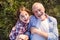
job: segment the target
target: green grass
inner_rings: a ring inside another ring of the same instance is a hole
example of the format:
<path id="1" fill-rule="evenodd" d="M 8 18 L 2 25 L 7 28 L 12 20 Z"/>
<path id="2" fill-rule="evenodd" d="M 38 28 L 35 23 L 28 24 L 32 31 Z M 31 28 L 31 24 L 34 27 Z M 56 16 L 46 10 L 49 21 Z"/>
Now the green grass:
<path id="1" fill-rule="evenodd" d="M 58 26 L 59 36 L 60 34 L 60 23 Z"/>

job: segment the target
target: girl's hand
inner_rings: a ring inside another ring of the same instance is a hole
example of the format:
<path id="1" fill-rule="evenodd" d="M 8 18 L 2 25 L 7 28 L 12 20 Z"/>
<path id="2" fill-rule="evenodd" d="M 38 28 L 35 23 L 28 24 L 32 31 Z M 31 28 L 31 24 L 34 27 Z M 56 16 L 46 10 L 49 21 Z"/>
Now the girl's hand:
<path id="1" fill-rule="evenodd" d="M 19 39 L 28 40 L 29 39 L 27 35 L 21 34 L 22 35 L 18 35 L 16 39 L 21 40 Z"/>

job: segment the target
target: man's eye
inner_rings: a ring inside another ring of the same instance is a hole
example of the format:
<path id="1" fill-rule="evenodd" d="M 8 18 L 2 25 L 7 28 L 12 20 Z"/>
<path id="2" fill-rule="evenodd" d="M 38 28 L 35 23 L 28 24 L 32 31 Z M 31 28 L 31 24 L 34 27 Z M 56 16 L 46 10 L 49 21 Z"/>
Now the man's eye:
<path id="1" fill-rule="evenodd" d="M 40 11 L 42 10 L 37 10 Z"/>
<path id="2" fill-rule="evenodd" d="M 37 13 L 37 11 L 34 12 Z"/>

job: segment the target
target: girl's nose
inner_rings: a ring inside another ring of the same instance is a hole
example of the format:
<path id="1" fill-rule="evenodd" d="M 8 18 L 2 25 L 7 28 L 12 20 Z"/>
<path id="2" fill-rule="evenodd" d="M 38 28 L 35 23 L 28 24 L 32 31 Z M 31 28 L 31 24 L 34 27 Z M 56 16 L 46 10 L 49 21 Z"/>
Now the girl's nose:
<path id="1" fill-rule="evenodd" d="M 25 19 L 27 19 L 27 16 L 25 16 Z"/>

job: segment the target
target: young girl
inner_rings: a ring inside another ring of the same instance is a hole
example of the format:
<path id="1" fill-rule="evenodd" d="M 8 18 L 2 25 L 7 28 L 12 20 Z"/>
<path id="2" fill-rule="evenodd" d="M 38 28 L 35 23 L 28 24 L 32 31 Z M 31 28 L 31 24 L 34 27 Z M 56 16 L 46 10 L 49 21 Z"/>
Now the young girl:
<path id="1" fill-rule="evenodd" d="M 18 15 L 18 19 L 16 25 L 13 27 L 9 36 L 10 40 L 28 40 L 28 36 L 25 34 L 27 30 L 27 28 L 29 21 L 29 12 L 30 14 L 29 10 L 22 6 L 22 7 L 19 8 L 17 13 Z"/>

